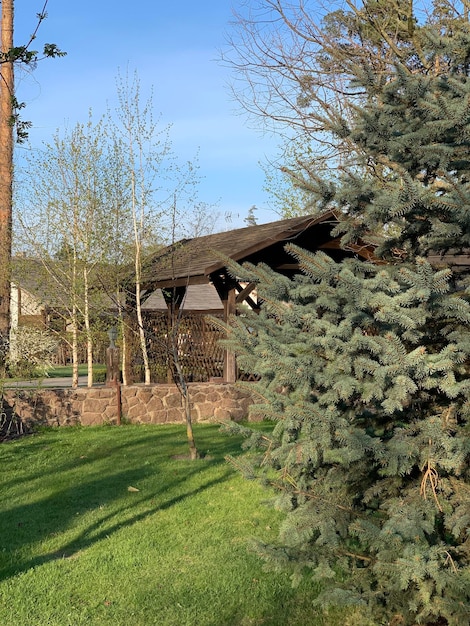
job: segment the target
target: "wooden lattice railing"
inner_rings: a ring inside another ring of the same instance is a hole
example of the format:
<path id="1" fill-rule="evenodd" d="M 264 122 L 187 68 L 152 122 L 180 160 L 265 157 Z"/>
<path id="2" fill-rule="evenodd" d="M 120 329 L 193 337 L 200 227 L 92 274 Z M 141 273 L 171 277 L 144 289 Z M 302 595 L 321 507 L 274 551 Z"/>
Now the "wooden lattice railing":
<path id="1" fill-rule="evenodd" d="M 220 339 L 224 338 L 224 332 L 210 323 L 206 313 L 188 312 L 183 314 L 177 323 L 176 345 L 178 357 L 185 377 L 188 382 L 206 382 L 214 378 L 224 378 L 224 350 L 220 344 Z M 168 315 L 165 311 L 157 312 L 144 312 L 144 322 L 151 373 L 151 381 L 155 383 L 168 383 L 173 382 L 171 366 L 171 332 Z M 140 382 L 144 381 L 143 362 L 138 333 L 130 333 L 127 338 L 133 381 Z M 103 332 L 95 346 L 95 362 L 104 363 L 109 340 L 107 334 Z M 62 341 L 56 362 L 63 366 L 71 361 L 70 347 Z M 256 376 L 240 370 L 236 372 L 238 380 L 251 381 L 257 380 Z M 79 345 L 79 363 L 86 363 L 86 345 Z M 223 320 L 223 313 L 215 312 L 210 315 Z"/>
<path id="2" fill-rule="evenodd" d="M 153 382 L 171 382 L 171 342 L 175 342 L 178 356 L 185 377 L 188 382 L 206 382 L 211 378 L 223 377 L 224 351 L 218 342 L 224 335 L 223 331 L 210 325 L 205 315 L 194 312 L 183 313 L 177 324 L 176 338 L 174 340 L 170 326 L 168 315 L 163 312 L 145 313 L 145 320 L 144 324 L 146 329 L 148 350 Z M 222 317 L 221 313 L 215 316 Z"/>

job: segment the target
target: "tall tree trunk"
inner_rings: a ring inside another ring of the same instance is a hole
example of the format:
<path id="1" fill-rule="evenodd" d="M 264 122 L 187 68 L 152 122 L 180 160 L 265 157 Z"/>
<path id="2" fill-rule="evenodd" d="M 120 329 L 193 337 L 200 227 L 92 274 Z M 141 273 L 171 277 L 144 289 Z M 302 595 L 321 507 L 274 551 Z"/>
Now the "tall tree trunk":
<path id="1" fill-rule="evenodd" d="M 90 318 L 89 288 L 88 271 L 89 271 L 86 266 L 83 271 L 84 273 L 84 320 L 86 332 L 87 360 L 87 387 L 93 387 L 93 343 Z"/>
<path id="2" fill-rule="evenodd" d="M 72 308 L 71 330 L 72 332 L 72 388 L 76 389 L 78 387 L 79 377 L 79 371 L 78 336 L 78 317 L 76 305 L 74 304 Z"/>
<path id="3" fill-rule="evenodd" d="M 6 62 L 2 57 L 0 84 L 0 371 L 4 369 L 10 330 L 10 289 L 11 267 L 12 228 L 12 188 L 13 138 L 12 115 L 12 100 L 14 93 L 13 62 Z M 1 51 L 3 55 L 13 48 L 13 0 L 1 0 Z"/>
<path id="4" fill-rule="evenodd" d="M 140 273 L 137 269 L 137 260 L 136 263 L 136 312 L 138 324 L 138 329 L 144 369 L 144 383 L 149 385 L 151 381 L 151 376 L 150 367 L 145 334 L 145 330 L 142 312 L 141 295 Z"/>
<path id="5" fill-rule="evenodd" d="M 201 457 L 200 456 L 195 441 L 193 430 L 191 408 L 189 391 L 184 373 L 181 364 L 179 356 L 177 340 L 178 336 L 178 327 L 172 331 L 171 350 L 171 354 L 173 362 L 174 381 L 180 393 L 182 398 L 185 417 L 187 438 L 190 456 L 190 460 L 195 460 Z"/>
<path id="6" fill-rule="evenodd" d="M 73 254 L 72 281 L 71 280 L 72 288 L 72 296 L 71 319 L 70 321 L 72 333 L 72 388 L 77 389 L 79 381 L 79 366 L 78 339 L 79 328 L 78 317 L 78 307 L 77 303 L 78 297 L 77 258 L 76 250 L 74 247 Z"/>
<path id="7" fill-rule="evenodd" d="M 141 294 L 141 274 L 142 252 L 141 238 L 144 228 L 144 201 L 141 202 L 141 214 L 139 220 L 137 214 L 137 201 L 136 190 L 135 173 L 132 171 L 132 194 L 133 216 L 135 244 L 135 294 L 136 312 L 138 324 L 138 329 L 144 369 L 144 380 L 145 384 L 149 385 L 151 381 L 151 374 L 145 334 L 145 330 L 143 322 Z"/>

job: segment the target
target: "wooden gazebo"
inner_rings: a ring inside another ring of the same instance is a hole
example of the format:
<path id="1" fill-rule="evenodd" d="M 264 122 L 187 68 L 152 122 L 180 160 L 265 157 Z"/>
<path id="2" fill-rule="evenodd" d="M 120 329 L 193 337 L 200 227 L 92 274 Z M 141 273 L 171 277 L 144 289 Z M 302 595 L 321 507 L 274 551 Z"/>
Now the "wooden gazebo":
<path id="1" fill-rule="evenodd" d="M 240 263 L 249 262 L 255 264 L 262 262 L 279 272 L 291 276 L 299 271 L 297 263 L 284 249 L 286 243 L 291 242 L 310 251 L 323 250 L 338 261 L 346 256 L 373 257 L 372 246 L 352 246 L 348 251 L 341 248 L 339 239 L 332 236 L 332 230 L 338 222 L 338 216 L 330 211 L 320 215 L 296 217 L 265 224 L 251 226 L 181 241 L 167 247 L 145 260 L 142 270 L 142 300 L 146 302 L 160 289 L 167 308 L 167 320 L 176 315 L 183 306 L 189 314 L 195 293 L 200 289 L 207 300 L 207 313 L 218 313 L 225 321 L 236 312 L 237 306 L 242 302 L 256 310 L 259 306 L 253 294 L 255 284 L 242 284 L 228 273 L 223 258 L 229 258 Z M 222 355 L 223 366 L 219 374 L 224 382 L 234 382 L 237 377 L 235 356 L 226 351 Z M 192 341 L 191 349 L 195 349 L 194 340 L 185 337 L 186 345 Z M 217 303 L 210 294 L 210 288 L 218 297 Z M 202 360 L 205 356 L 199 350 L 199 355 Z M 193 298 L 187 297 L 192 290 Z"/>

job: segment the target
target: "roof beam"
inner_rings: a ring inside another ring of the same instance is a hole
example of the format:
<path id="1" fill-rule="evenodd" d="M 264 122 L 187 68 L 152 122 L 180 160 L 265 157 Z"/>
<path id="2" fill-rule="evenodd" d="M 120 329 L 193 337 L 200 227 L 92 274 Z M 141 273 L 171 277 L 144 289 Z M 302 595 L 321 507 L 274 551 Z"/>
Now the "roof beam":
<path id="1" fill-rule="evenodd" d="M 236 302 L 237 304 L 242 302 L 246 299 L 247 299 L 250 294 L 256 287 L 256 283 L 250 283 L 244 288 L 242 288 L 240 284 L 239 285 L 238 282 L 236 287 L 239 292 L 236 298 Z"/>
<path id="2" fill-rule="evenodd" d="M 182 278 L 170 279 L 160 281 L 156 281 L 151 283 L 145 283 L 142 287 L 149 290 L 154 291 L 157 289 L 162 289 L 176 287 L 185 287 L 191 285 L 204 284 L 208 284 L 211 282 L 207 276 L 199 275 L 194 276 L 187 276 Z"/>

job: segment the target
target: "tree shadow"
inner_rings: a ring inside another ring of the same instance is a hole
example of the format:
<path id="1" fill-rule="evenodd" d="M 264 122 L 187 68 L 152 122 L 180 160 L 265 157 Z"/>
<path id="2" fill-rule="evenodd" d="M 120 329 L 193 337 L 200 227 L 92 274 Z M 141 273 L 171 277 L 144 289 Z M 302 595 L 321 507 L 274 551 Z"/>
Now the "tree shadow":
<path id="1" fill-rule="evenodd" d="M 95 462 L 101 457 L 114 455 L 130 450 L 135 450 L 140 446 L 144 448 L 155 447 L 155 456 L 152 462 L 154 466 L 167 459 L 159 453 L 159 449 L 174 446 L 177 450 L 181 449 L 186 450 L 185 432 L 183 423 L 181 429 L 181 441 L 176 441 L 175 432 L 162 432 L 162 426 L 152 426 L 154 433 L 150 434 L 147 428 L 138 436 L 134 433 L 142 426 L 136 425 L 120 427 L 100 427 L 105 435 L 109 429 L 117 429 L 125 435 L 126 428 L 133 428 L 133 437 L 129 440 L 125 439 L 117 443 L 115 436 L 106 441 L 101 441 L 90 449 L 83 456 L 73 456 L 54 466 L 54 472 L 58 474 L 82 468 Z M 226 455 L 235 455 L 241 452 L 240 441 L 236 438 L 231 438 L 224 436 L 214 438 L 214 431 L 220 429 L 217 425 L 210 431 L 206 428 L 198 434 L 198 444 L 205 457 L 203 462 L 214 464 L 223 462 Z M 22 462 L 34 457 L 46 448 L 58 445 L 56 439 L 62 447 L 71 446 L 62 440 L 60 430 L 54 428 L 45 433 L 40 433 L 36 440 L 33 432 L 28 440 L 27 445 L 18 449 Z M 46 466 L 40 471 L 36 471 L 33 476 L 26 473 L 21 477 L 15 476 L 8 480 L 2 480 L 2 490 L 13 485 L 17 486 L 23 483 L 27 484 L 34 480 L 50 476 L 50 468 Z M 8 442 L 4 442 L 5 448 L 0 444 L 0 460 L 7 465 L 11 458 L 11 451 L 8 447 Z M 185 472 L 192 471 L 191 467 L 200 469 L 197 462 L 193 467 L 191 462 L 181 465 Z M 174 455 L 168 454 L 168 458 Z"/>
<path id="2" fill-rule="evenodd" d="M 122 471 L 60 490 L 42 500 L 2 510 L 0 514 L 0 580 L 13 576 L 42 564 L 59 559 L 68 558 L 120 530 L 131 526 L 160 511 L 166 510 L 181 501 L 229 479 L 232 473 L 228 470 L 216 479 L 210 480 L 196 488 L 165 499 L 164 492 L 172 493 L 189 478 L 187 473 L 167 482 L 158 489 L 144 496 L 128 492 L 128 487 L 134 483 L 139 483 L 156 470 L 148 468 L 139 468 Z M 96 519 L 77 535 L 57 549 L 32 558 L 26 556 L 31 545 L 72 529 L 77 517 L 92 510 L 104 512 L 98 514 Z M 114 507 L 111 512 L 106 513 L 109 504 L 122 499 L 122 506 Z M 151 505 L 143 511 L 135 512 L 137 505 L 140 509 L 147 504 Z M 107 506 L 101 507 L 104 502 Z"/>
<path id="3" fill-rule="evenodd" d="M 208 461 L 173 462 L 170 471 L 166 465 L 171 459 L 165 453 L 172 449 L 175 432 L 158 432 L 158 425 L 150 435 L 147 429 L 135 437 L 138 427 L 133 427 L 133 437 L 127 441 L 125 431 L 120 429 L 118 442 L 112 437 L 106 438 L 106 427 L 81 456 L 79 446 L 74 445 L 67 457 L 67 444 L 57 435 L 59 441 L 54 441 L 54 432 L 47 434 L 47 438 L 39 437 L 11 448 L 7 443 L 2 460 L 5 468 L 18 453 L 18 463 L 27 469 L 29 460 L 48 447 L 53 455 L 38 470 L 26 471 L 1 483 L 6 494 L 9 488 L 20 486 L 22 504 L 9 506 L 9 501 L 5 499 L 0 514 L 0 580 L 56 559 L 67 558 L 123 528 L 129 527 L 161 510 L 167 509 L 181 501 L 230 478 L 234 473 L 229 468 L 219 471 L 217 479 L 209 479 L 193 489 L 185 488 L 191 478 L 216 464 L 225 463 L 222 454 L 234 445 L 227 440 L 227 449 L 217 443 L 217 456 Z M 70 538 L 79 516 L 93 512 L 93 521 L 84 529 L 78 529 L 72 539 L 67 539 L 60 547 L 40 555 L 31 557 L 35 545 L 44 542 L 57 544 L 63 532 Z M 164 478 L 158 486 L 139 493 L 129 493 L 128 487 L 141 484 L 146 478 L 161 472 Z M 64 448 L 63 462 L 54 465 L 58 445 Z M 38 480 L 43 491 L 50 494 L 39 500 L 35 500 Z M 155 446 L 156 454 L 147 465 L 145 455 Z M 128 453 L 131 467 L 122 469 Z M 175 447 L 184 445 L 181 439 Z"/>
<path id="4" fill-rule="evenodd" d="M 28 467 L 29 459 L 49 448 L 56 458 L 65 459 L 54 467 L 51 474 L 51 458 L 45 465 L 21 475 L 21 491 L 22 503 L 8 507 L 8 500 L 4 500 L 3 508 L 0 512 L 0 580 L 4 580 L 45 564 L 66 559 L 73 559 L 83 551 L 111 537 L 122 529 L 131 528 L 144 520 L 233 477 L 234 471 L 223 461 L 226 455 L 240 453 L 240 441 L 239 437 L 214 436 L 219 427 L 201 429 L 198 446 L 209 455 L 210 461 L 172 462 L 169 454 L 175 439 L 175 431 L 163 431 L 156 425 L 154 431 L 147 428 L 138 434 L 138 426 L 120 428 L 118 440 L 113 437 L 106 438 L 107 427 L 99 432 L 100 436 L 92 440 L 85 457 L 80 456 L 80 445 L 72 447 L 73 455 L 66 456 L 71 439 L 61 439 L 60 429 L 49 432 L 25 442 L 12 444 L 19 463 Z M 298 603 L 298 596 L 287 583 L 272 600 L 273 609 L 254 622 L 242 611 L 228 612 L 226 623 L 236 625 L 252 623 L 287 624 Z M 46 482 L 50 494 L 34 502 L 34 490 L 38 480 Z M 146 465 L 144 456 L 139 457 L 141 451 L 156 450 L 156 458 L 150 465 Z M 217 471 L 217 476 L 204 476 L 204 471 L 217 464 L 221 466 Z M 132 459 L 132 466 L 124 470 L 121 461 L 127 453 Z M 181 448 L 185 446 L 185 436 L 183 428 L 177 445 Z M 163 481 L 143 482 L 161 472 Z M 198 486 L 191 488 L 189 480 L 199 475 Z M 91 515 L 86 525 L 77 522 L 83 515 Z M 140 492 L 132 493 L 127 490 L 132 485 L 142 488 Z M 88 474 L 80 480 L 80 469 L 86 466 Z M 28 490 L 28 481 L 31 481 L 31 492 L 24 497 L 24 490 Z M 63 446 L 64 454 L 57 455 L 58 445 Z M 18 478 L 5 481 L 18 486 Z M 125 432 L 132 427 L 132 438 Z M 85 437 L 82 442 L 84 447 L 89 443 Z"/>

